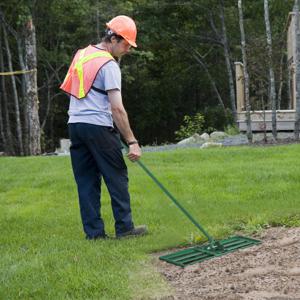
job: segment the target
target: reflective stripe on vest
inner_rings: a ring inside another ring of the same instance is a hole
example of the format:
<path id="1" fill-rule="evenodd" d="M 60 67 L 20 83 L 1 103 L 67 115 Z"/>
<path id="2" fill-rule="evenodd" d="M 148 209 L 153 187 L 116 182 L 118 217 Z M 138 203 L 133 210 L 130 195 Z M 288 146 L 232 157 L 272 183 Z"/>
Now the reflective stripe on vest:
<path id="1" fill-rule="evenodd" d="M 112 60 L 114 61 L 113 56 L 108 52 L 97 48 L 91 45 L 83 49 L 78 50 L 70 66 L 66 76 L 63 82 L 60 87 L 63 91 L 77 98 L 78 100 L 84 98 L 91 88 L 99 70 L 101 69 L 103 65 Z"/>
<path id="2" fill-rule="evenodd" d="M 107 52 L 96 52 L 91 54 L 84 57 L 84 54 L 86 49 L 84 49 L 80 51 L 78 63 L 77 61 L 74 67 L 76 69 L 78 76 L 80 84 L 79 87 L 79 98 L 81 98 L 85 96 L 83 74 L 83 64 L 95 58 L 99 57 L 103 57 L 112 58 L 111 54 Z"/>

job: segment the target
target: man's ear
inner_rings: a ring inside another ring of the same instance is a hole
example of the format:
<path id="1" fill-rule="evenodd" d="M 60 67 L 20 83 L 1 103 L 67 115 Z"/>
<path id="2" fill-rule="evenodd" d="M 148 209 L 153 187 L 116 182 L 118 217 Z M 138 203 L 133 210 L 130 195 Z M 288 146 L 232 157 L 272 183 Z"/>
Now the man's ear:
<path id="1" fill-rule="evenodd" d="M 124 38 L 119 39 L 121 38 L 115 36 L 114 34 L 113 36 L 111 36 L 110 40 L 112 41 L 110 42 L 116 44 L 122 41 L 123 39 Z"/>
<path id="2" fill-rule="evenodd" d="M 113 35 L 112 35 L 110 39 L 111 43 L 114 44 L 118 42 L 117 38 Z"/>

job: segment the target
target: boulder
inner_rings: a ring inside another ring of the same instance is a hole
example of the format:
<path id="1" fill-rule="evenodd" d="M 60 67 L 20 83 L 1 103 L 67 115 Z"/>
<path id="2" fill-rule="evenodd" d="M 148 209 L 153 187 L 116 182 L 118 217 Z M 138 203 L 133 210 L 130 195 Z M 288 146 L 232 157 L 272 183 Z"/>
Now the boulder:
<path id="1" fill-rule="evenodd" d="M 271 143 L 276 143 L 276 141 L 273 136 L 272 133 L 268 132 L 267 131 L 266 138 L 266 142 L 265 139 L 264 141 L 265 137 L 264 133 L 257 133 L 253 134 L 252 142 L 255 143 L 264 143 L 262 142 Z"/>
<path id="2" fill-rule="evenodd" d="M 69 147 L 70 149 L 71 144 L 70 139 L 61 139 L 60 142 L 60 148 L 56 149 L 55 153 L 58 155 L 68 155 L 70 152 Z"/>
<path id="3" fill-rule="evenodd" d="M 260 143 L 264 142 L 271 143 L 276 143 L 276 141 L 273 136 L 271 132 L 267 132 L 266 135 L 267 141 L 264 141 L 264 133 L 254 133 L 253 136 L 253 142 L 256 143 Z M 294 132 L 277 132 L 277 140 L 282 142 L 289 141 L 293 141 L 294 139 Z"/>
<path id="4" fill-rule="evenodd" d="M 245 145 L 249 143 L 249 141 L 246 135 L 244 134 L 240 134 L 236 135 L 231 135 L 227 136 L 222 140 L 222 144 L 225 146 Z"/>
<path id="5" fill-rule="evenodd" d="M 205 132 L 206 133 L 204 133 L 199 137 L 205 141 L 208 141 L 210 138 L 209 134 Z"/>
<path id="6" fill-rule="evenodd" d="M 214 141 L 220 140 L 224 139 L 227 135 L 228 136 L 225 132 L 219 131 L 215 131 L 210 134 L 210 139 Z"/>
<path id="7" fill-rule="evenodd" d="M 179 145 L 194 144 L 201 143 L 201 144 L 205 142 L 198 133 L 195 133 L 195 134 L 188 138 L 182 140 L 177 143 Z"/>
<path id="8" fill-rule="evenodd" d="M 223 146 L 222 143 L 211 142 L 207 142 L 205 143 L 200 147 L 201 149 L 208 148 L 212 148 L 221 147 Z"/>
<path id="9" fill-rule="evenodd" d="M 283 140 L 281 141 L 288 140 L 294 140 L 294 132 L 278 132 L 277 135 L 278 140 Z"/>

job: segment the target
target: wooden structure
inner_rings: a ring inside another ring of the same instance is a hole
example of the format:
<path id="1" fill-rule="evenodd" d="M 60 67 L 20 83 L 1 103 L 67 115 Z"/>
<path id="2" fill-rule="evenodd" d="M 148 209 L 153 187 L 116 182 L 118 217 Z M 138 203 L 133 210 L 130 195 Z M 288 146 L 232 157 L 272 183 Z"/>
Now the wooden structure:
<path id="1" fill-rule="evenodd" d="M 295 61 L 295 13 L 291 12 L 289 15 L 287 25 L 287 53 L 289 89 L 290 101 L 288 110 L 277 110 L 277 131 L 294 131 L 296 98 L 296 94 Z M 237 122 L 240 131 L 246 131 L 247 127 L 246 122 L 245 99 L 244 86 L 243 64 L 239 62 L 235 62 L 236 84 L 237 112 Z M 251 125 L 252 131 L 262 132 L 263 131 L 272 131 L 272 110 L 256 110 L 251 112 Z"/>

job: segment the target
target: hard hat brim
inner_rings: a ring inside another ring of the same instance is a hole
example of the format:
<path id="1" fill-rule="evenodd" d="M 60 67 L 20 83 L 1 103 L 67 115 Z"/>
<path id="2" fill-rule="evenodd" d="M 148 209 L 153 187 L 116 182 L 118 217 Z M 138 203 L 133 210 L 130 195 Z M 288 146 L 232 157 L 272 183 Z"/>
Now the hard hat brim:
<path id="1" fill-rule="evenodd" d="M 117 34 L 121 36 L 122 36 L 122 38 L 126 40 L 130 45 L 136 48 L 137 46 L 137 44 L 133 41 L 129 39 L 115 31 L 114 31 L 113 27 L 112 29 L 109 23 L 106 23 L 107 28 L 108 28 Z"/>
<path id="2" fill-rule="evenodd" d="M 130 45 L 136 48 L 137 46 L 137 44 L 135 42 L 127 40 L 128 39 L 125 39 Z"/>

